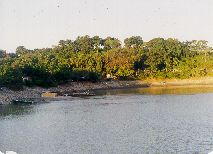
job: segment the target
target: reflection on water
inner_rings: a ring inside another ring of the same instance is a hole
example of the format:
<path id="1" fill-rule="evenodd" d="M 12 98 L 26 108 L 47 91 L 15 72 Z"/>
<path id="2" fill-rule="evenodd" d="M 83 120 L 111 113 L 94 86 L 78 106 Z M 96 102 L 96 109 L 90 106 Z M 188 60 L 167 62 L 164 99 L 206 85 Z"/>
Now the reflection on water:
<path id="1" fill-rule="evenodd" d="M 0 151 L 12 150 L 22 154 L 76 154 L 92 154 L 96 153 L 111 154 L 151 153 L 155 154 L 176 153 L 198 153 L 204 154 L 213 151 L 213 95 L 210 89 L 205 91 L 206 93 L 200 93 L 203 91 L 188 88 L 191 90 L 158 89 L 152 90 L 148 89 L 114 90 L 107 93 L 112 94 L 120 93 L 117 95 L 103 95 L 107 91 L 101 91 L 101 96 L 88 97 L 88 98 L 70 101 L 60 101 L 43 104 L 24 106 L 16 106 L 12 105 L 6 106 L 0 106 Z M 162 92 L 168 95 L 160 95 Z M 195 94 L 193 95 L 182 95 L 184 94 Z"/>
<path id="2" fill-rule="evenodd" d="M 6 116 L 19 116 L 24 115 L 29 113 L 30 115 L 33 111 L 33 105 L 16 105 L 10 104 L 12 105 L 0 105 L 0 118 Z"/>
<path id="3" fill-rule="evenodd" d="M 183 95 L 190 94 L 207 93 L 213 93 L 213 88 L 212 86 L 196 87 L 188 86 L 190 87 L 180 86 L 169 86 L 167 87 L 157 87 L 141 88 L 123 89 L 104 90 L 98 90 L 94 92 L 99 95 L 111 95 L 128 94 L 137 94 L 154 95 L 172 94 L 178 94 L 176 95 L 185 94 Z"/>

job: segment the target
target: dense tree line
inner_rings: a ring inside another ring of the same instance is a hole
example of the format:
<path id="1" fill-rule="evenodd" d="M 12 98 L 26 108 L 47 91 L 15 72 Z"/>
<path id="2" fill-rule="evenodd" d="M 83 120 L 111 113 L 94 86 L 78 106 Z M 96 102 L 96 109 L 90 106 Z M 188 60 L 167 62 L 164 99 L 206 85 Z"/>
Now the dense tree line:
<path id="1" fill-rule="evenodd" d="M 58 45 L 48 48 L 30 50 L 22 46 L 17 47 L 16 53 L 7 53 L 3 50 L 0 50 L 0 85 L 9 86 L 16 86 L 20 87 L 25 84 L 29 86 L 37 85 L 46 87 L 51 86 L 55 86 L 58 84 L 73 81 L 90 81 L 94 82 L 100 80 L 106 79 L 107 74 L 117 79 L 126 79 L 167 78 L 179 78 L 181 79 L 195 77 L 213 76 L 213 57 L 212 48 L 208 46 L 208 42 L 203 40 L 197 40 L 182 42 L 176 39 L 155 38 L 145 43 L 140 36 L 133 36 L 124 40 L 124 44 L 116 38 L 110 37 L 103 39 L 98 36 L 91 37 L 85 36 L 78 37 L 74 40 L 60 40 Z M 28 77 L 28 80 L 23 82 L 23 77 Z"/>

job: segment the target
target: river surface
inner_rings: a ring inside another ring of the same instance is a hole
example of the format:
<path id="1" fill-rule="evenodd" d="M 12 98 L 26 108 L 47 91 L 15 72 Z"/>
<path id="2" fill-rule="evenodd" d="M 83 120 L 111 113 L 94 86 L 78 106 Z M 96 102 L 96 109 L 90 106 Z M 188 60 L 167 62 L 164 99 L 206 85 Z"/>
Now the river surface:
<path id="1" fill-rule="evenodd" d="M 205 154 L 213 150 L 213 88 L 146 88 L 144 89 L 112 90 L 96 92 L 98 96 L 76 99 L 72 101 L 56 101 L 44 104 L 26 105 L 10 105 L 0 106 L 0 151 L 4 152 L 8 150 L 16 151 L 19 154 L 147 154 L 173 154 L 177 153 L 184 154 Z"/>

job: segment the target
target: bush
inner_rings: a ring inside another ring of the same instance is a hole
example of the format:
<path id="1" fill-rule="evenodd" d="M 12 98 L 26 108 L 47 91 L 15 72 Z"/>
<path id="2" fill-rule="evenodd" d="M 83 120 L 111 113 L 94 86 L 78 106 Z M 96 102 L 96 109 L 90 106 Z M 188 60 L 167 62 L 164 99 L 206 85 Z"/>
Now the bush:
<path id="1" fill-rule="evenodd" d="M 82 70 L 76 69 L 72 71 L 71 79 L 74 81 L 87 81 L 98 82 L 96 81 L 100 80 L 101 77 L 99 73 L 95 72 L 88 71 L 86 70 Z"/>
<path id="2" fill-rule="evenodd" d="M 93 72 L 88 72 L 87 77 L 88 82 L 89 81 L 96 82 L 101 79 L 99 78 L 101 77 L 99 73 Z"/>
<path id="3" fill-rule="evenodd" d="M 6 70 L 6 73 L 1 76 L 0 79 L 0 84 L 16 90 L 17 88 L 17 90 L 22 89 L 23 86 L 22 75 L 21 71 L 18 69 L 10 69 Z"/>
<path id="4" fill-rule="evenodd" d="M 67 70 L 61 70 L 57 72 L 54 74 L 55 81 L 56 80 L 60 85 L 60 83 L 64 83 L 69 81 L 72 77 L 72 75 L 71 71 Z"/>

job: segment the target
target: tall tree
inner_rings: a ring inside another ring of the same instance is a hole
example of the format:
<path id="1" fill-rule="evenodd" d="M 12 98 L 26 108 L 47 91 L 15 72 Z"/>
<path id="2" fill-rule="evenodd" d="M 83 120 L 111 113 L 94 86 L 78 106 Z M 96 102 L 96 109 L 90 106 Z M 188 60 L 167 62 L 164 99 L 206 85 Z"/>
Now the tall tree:
<path id="1" fill-rule="evenodd" d="M 104 44 L 104 50 L 106 51 L 111 49 L 120 48 L 121 47 L 121 43 L 120 40 L 119 40 L 116 38 L 110 37 L 106 37 L 108 38 L 104 39 L 103 46 Z"/>
<path id="2" fill-rule="evenodd" d="M 124 41 L 126 47 L 138 47 L 142 45 L 143 43 L 142 37 L 138 36 L 131 36 L 133 37 L 126 38 Z"/>
<path id="3" fill-rule="evenodd" d="M 7 55 L 5 50 L 0 49 L 0 58 L 5 58 L 6 56 Z"/>
<path id="4" fill-rule="evenodd" d="M 18 46 L 16 49 L 16 54 L 19 55 L 25 54 L 26 53 L 30 51 L 23 46 Z"/>
<path id="5" fill-rule="evenodd" d="M 86 36 L 78 37 L 77 38 L 74 42 L 74 50 L 78 52 L 81 52 L 88 53 L 94 49 L 93 42 L 91 38 L 87 35 Z"/>

